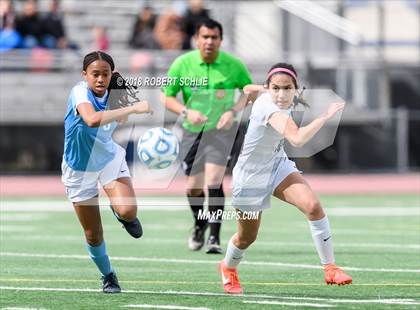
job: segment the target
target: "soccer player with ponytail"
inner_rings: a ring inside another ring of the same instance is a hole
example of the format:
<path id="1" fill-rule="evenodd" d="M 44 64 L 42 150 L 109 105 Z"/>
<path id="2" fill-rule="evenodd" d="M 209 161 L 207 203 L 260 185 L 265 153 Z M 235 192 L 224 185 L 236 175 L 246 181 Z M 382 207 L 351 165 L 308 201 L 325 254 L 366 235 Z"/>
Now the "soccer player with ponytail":
<path id="1" fill-rule="evenodd" d="M 241 260 L 246 249 L 256 240 L 261 220 L 262 210 L 270 208 L 271 195 L 296 207 L 306 216 L 315 245 L 325 272 L 325 280 L 327 284 L 334 284 L 343 285 L 352 283 L 352 278 L 341 269 L 335 265 L 335 261 L 329 221 L 316 195 L 296 167 L 295 163 L 288 159 L 283 147 L 284 139 L 296 147 L 301 147 L 306 143 L 324 126 L 327 121 L 344 108 L 344 103 L 337 103 L 330 106 L 327 111 L 307 125 L 299 128 L 291 117 L 293 106 L 300 103 L 307 105 L 298 92 L 298 84 L 297 73 L 291 64 L 277 63 L 268 72 L 265 85 L 248 85 L 243 88 L 245 93 L 263 92 L 254 103 L 242 150 L 233 172 L 232 204 L 241 215 L 247 212 L 256 212 L 259 216 L 255 220 L 248 216 L 239 216 L 238 229 L 229 242 L 224 260 L 219 263 L 219 271 L 222 277 L 224 292 L 231 294 L 242 294 L 243 291 L 238 278 L 237 267 Z"/>
<path id="2" fill-rule="evenodd" d="M 115 271 L 111 265 L 106 249 L 103 232 L 99 207 L 97 182 L 101 184 L 111 203 L 111 209 L 130 235 L 135 238 L 140 238 L 142 234 L 142 228 L 137 216 L 137 207 L 135 195 L 125 157 L 125 150 L 113 141 L 112 134 L 118 122 L 122 122 L 131 114 L 138 114 L 151 112 L 149 105 L 146 101 L 139 101 L 131 88 L 126 86 L 121 76 L 116 72 L 113 60 L 107 53 L 96 51 L 88 54 L 84 57 L 82 74 L 85 80 L 72 87 L 67 104 L 67 111 L 65 117 L 65 128 L 64 151 L 62 165 L 62 180 L 65 186 L 68 198 L 73 204 L 74 208 L 85 234 L 87 251 L 102 275 L 103 293 L 119 293 L 121 289 L 118 282 Z"/>

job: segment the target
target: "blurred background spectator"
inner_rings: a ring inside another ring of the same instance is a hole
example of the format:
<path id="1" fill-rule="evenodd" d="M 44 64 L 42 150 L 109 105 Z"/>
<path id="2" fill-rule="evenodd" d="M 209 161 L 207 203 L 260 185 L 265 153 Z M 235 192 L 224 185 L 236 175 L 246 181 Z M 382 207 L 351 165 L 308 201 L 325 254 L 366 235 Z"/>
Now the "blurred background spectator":
<path id="1" fill-rule="evenodd" d="M 94 44 L 92 48 L 94 50 L 105 51 L 109 50 L 110 46 L 110 41 L 105 27 L 97 26 L 93 27 Z"/>
<path id="2" fill-rule="evenodd" d="M 420 2 L 416 0 L 386 1 L 335 0 L 327 1 L 261 1 L 175 0 L 171 1 L 129 0 L 120 1 L 40 0 L 0 0 L 0 58 L 0 101 L 0 167 L 4 171 L 19 170 L 18 160 L 21 152 L 33 152 L 34 160 L 30 162 L 32 171 L 56 171 L 61 161 L 64 105 L 66 95 L 73 82 L 80 79 L 80 57 L 94 49 L 107 50 L 117 61 L 119 70 L 123 75 L 144 77 L 164 76 L 173 60 L 182 52 L 181 48 L 194 48 L 192 39 L 197 21 L 210 15 L 220 21 L 225 28 L 223 48 L 247 63 L 256 83 L 264 81 L 267 68 L 276 60 L 294 63 L 306 88 L 306 95 L 318 93 L 317 89 L 334 90 L 347 104 L 334 144 L 324 151 L 298 164 L 306 171 L 325 170 L 338 171 L 397 170 L 401 172 L 420 167 L 420 120 L 420 51 L 419 38 Z M 176 115 L 161 112 L 154 115 L 145 126 L 175 122 Z M 141 97 L 158 104 L 161 91 L 157 88 L 142 88 Z M 36 48 L 23 52 L 13 47 L 22 47 L 21 35 L 35 37 Z M 46 48 L 45 36 L 52 36 L 58 41 L 56 49 Z M 48 150 L 48 160 L 44 161 L 40 149 Z M 77 52 L 71 49 L 71 41 L 76 42 L 80 48 Z M 107 26 L 107 29 L 92 29 L 94 25 Z M 313 11 L 322 11 L 320 15 L 314 16 Z M 18 84 L 21 91 L 12 91 Z"/>
<path id="3" fill-rule="evenodd" d="M 40 14 L 39 15 L 36 1 L 32 0 L 27 0 L 24 5 L 22 14 L 19 14 L 17 18 L 17 22 L 16 26 L 17 30 L 22 36 L 22 48 L 31 48 L 38 47 L 42 46 L 44 35 L 44 28 Z"/>
<path id="4" fill-rule="evenodd" d="M 14 48 L 32 48 L 63 49 L 78 49 L 78 45 L 67 39 L 65 30 L 63 13 L 59 9 L 59 0 L 51 0 L 48 4 L 48 11 L 44 13 L 38 11 L 38 2 L 34 0 L 27 0 L 24 2 L 15 2 L 22 9 L 15 14 L 14 2 L 10 0 L 0 0 L 1 27 L 0 28 L 0 51 L 5 51 Z"/>
<path id="5" fill-rule="evenodd" d="M 65 29 L 63 23 L 63 16 L 59 9 L 59 2 L 56 0 L 52 0 L 49 5 L 49 10 L 42 19 L 44 35 L 43 44 L 44 42 L 45 47 L 50 48 L 68 48 L 68 43 L 66 38 Z"/>
<path id="6" fill-rule="evenodd" d="M 21 42 L 21 37 L 15 28 L 16 14 L 15 16 L 13 5 L 10 0 L 0 0 L 0 13 L 1 17 L 0 32 L 0 53 L 19 46 Z"/>
<path id="7" fill-rule="evenodd" d="M 182 29 L 182 17 L 173 10 L 169 9 L 160 15 L 157 21 L 154 32 L 157 41 L 162 49 L 166 49 L 170 50 L 177 49 L 181 49 L 182 47 L 185 36 L 185 34 Z"/>
<path id="8" fill-rule="evenodd" d="M 1 15 L 0 28 L 2 28 L 2 29 L 7 25 L 15 24 L 16 15 L 15 15 L 13 3 L 9 0 L 0 0 L 0 17 Z"/>
<path id="9" fill-rule="evenodd" d="M 191 44 L 191 40 L 195 33 L 196 27 L 201 20 L 210 18 L 209 10 L 204 7 L 204 2 L 201 0 L 189 0 L 189 6 L 187 9 L 183 18 L 183 30 L 185 33 L 185 35 L 182 47 L 184 49 L 191 49 L 192 45 Z"/>
<path id="10" fill-rule="evenodd" d="M 157 17 L 154 13 L 152 7 L 147 6 L 136 16 L 136 20 L 134 24 L 129 42 L 129 46 L 134 48 L 155 49 L 159 49 L 159 45 L 154 36 L 154 31 Z"/>

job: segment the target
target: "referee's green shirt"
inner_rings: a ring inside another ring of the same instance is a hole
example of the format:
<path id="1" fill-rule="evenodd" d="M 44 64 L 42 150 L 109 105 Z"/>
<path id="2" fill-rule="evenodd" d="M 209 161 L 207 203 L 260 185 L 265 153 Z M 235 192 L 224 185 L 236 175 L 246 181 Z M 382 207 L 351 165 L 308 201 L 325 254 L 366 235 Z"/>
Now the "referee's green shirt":
<path id="1" fill-rule="evenodd" d="M 210 64 L 205 63 L 201 57 L 199 50 L 194 50 L 180 56 L 173 62 L 168 71 L 167 76 L 173 79 L 163 89 L 166 96 L 171 96 L 175 97 L 180 90 L 182 91 L 184 102 L 187 107 L 199 111 L 208 117 L 208 121 L 204 124 L 198 125 L 193 125 L 185 120 L 182 127 L 192 132 L 206 131 L 215 128 L 222 114 L 232 108 L 234 104 L 234 96 L 236 88 L 241 89 L 246 85 L 252 83 L 249 71 L 240 60 L 226 52 L 219 51 L 216 60 Z"/>

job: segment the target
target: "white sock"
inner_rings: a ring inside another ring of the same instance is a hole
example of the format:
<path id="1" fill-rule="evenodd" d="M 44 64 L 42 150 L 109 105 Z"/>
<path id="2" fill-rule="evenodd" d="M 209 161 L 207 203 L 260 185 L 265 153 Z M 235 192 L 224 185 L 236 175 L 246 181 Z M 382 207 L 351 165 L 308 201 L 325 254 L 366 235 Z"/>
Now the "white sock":
<path id="1" fill-rule="evenodd" d="M 308 221 L 317 252 L 320 258 L 322 264 L 333 264 L 335 263 L 331 232 L 329 222 L 327 216 L 319 220 L 313 221 Z"/>
<path id="2" fill-rule="evenodd" d="M 227 247 L 226 254 L 224 260 L 225 265 L 229 268 L 236 268 L 242 259 L 245 251 L 238 248 L 234 245 L 232 241 L 232 237 L 229 242 Z"/>

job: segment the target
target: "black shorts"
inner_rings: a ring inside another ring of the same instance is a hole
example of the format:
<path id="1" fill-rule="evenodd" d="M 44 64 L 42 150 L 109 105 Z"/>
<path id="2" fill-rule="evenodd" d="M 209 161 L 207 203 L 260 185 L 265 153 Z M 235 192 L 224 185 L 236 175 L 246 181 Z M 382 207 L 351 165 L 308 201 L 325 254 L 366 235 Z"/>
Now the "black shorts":
<path id="1" fill-rule="evenodd" d="M 184 129 L 183 132 L 183 137 L 180 146 L 180 157 L 182 160 L 182 167 L 186 176 L 195 175 L 204 171 L 205 163 L 211 163 L 223 166 L 227 166 L 230 159 L 230 155 L 235 141 L 238 130 L 238 125 L 234 124 L 230 130 L 219 130 L 215 129 L 204 132 L 194 133 Z"/>

